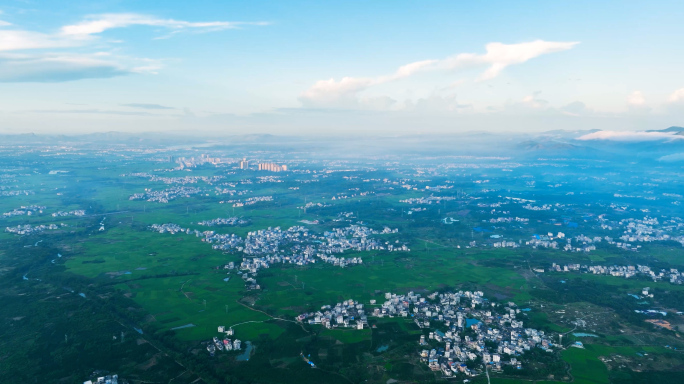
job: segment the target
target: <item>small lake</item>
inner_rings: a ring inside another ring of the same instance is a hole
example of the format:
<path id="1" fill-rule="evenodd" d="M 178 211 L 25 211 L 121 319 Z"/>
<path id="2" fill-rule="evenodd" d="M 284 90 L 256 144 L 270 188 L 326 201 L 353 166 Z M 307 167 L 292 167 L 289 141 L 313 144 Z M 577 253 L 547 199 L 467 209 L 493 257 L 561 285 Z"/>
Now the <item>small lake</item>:
<path id="1" fill-rule="evenodd" d="M 385 351 L 389 349 L 389 346 L 387 345 L 383 345 L 376 349 L 376 352 L 380 353 Z"/>
<path id="2" fill-rule="evenodd" d="M 248 361 L 253 347 L 250 341 L 245 342 L 246 346 L 246 347 L 243 353 L 237 356 L 236 359 L 238 361 Z"/>

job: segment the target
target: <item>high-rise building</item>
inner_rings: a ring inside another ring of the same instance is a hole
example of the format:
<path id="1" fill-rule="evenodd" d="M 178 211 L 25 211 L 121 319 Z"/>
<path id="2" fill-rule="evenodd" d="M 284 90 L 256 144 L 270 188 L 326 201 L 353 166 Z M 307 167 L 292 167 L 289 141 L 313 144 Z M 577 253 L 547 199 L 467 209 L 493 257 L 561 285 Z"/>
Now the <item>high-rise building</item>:
<path id="1" fill-rule="evenodd" d="M 288 169 L 286 165 L 282 165 L 282 166 L 275 163 L 260 163 L 257 168 L 261 171 L 267 171 L 276 172 L 287 171 L 287 168 Z"/>
<path id="2" fill-rule="evenodd" d="M 249 167 L 249 161 L 244 158 L 243 159 L 240 163 L 240 169 L 248 169 Z"/>

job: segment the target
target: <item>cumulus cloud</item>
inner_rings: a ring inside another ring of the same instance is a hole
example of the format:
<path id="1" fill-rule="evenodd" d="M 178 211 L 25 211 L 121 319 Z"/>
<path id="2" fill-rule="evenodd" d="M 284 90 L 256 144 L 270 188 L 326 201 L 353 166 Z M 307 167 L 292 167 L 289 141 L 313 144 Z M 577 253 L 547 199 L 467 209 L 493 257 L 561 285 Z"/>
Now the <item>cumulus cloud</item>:
<path id="1" fill-rule="evenodd" d="M 326 105 L 347 108 L 356 107 L 359 103 L 357 96 L 358 93 L 372 86 L 394 81 L 408 77 L 434 64 L 437 60 L 425 60 L 412 63 L 399 67 L 394 73 L 374 78 L 362 78 L 344 77 L 338 81 L 332 78 L 327 80 L 321 80 L 317 82 L 300 96 L 300 101 L 306 106 Z"/>
<path id="2" fill-rule="evenodd" d="M 646 104 L 646 100 L 644 96 L 641 91 L 634 91 L 629 95 L 627 99 L 627 103 L 631 106 L 637 107 L 641 107 L 645 105 Z"/>
<path id="3" fill-rule="evenodd" d="M 471 104 L 462 104 L 458 102 L 456 95 L 455 94 L 442 96 L 437 94 L 433 94 L 427 97 L 418 99 L 415 103 L 407 101 L 403 109 L 409 111 L 449 112 L 467 112 L 472 111 L 473 107 Z"/>
<path id="4" fill-rule="evenodd" d="M 631 142 L 644 141 L 675 140 L 684 139 L 684 136 L 675 135 L 674 132 L 655 132 L 635 131 L 631 132 L 621 131 L 598 131 L 578 137 L 577 140 L 600 140 L 623 141 Z"/>
<path id="5" fill-rule="evenodd" d="M 541 93 L 539 90 L 531 95 L 526 96 L 522 99 L 521 104 L 530 108 L 539 109 L 545 108 L 550 104 L 545 100 L 538 97 Z"/>
<path id="6" fill-rule="evenodd" d="M 335 105 L 339 107 L 347 107 L 352 106 L 357 103 L 356 94 L 361 91 L 366 89 L 372 85 L 377 84 L 376 80 L 367 78 L 359 78 L 345 77 L 338 81 L 332 78 L 327 80 L 321 80 L 316 82 L 312 87 L 307 90 L 300 96 L 300 100 L 305 106 L 328 105 Z"/>
<path id="7" fill-rule="evenodd" d="M 357 94 L 373 86 L 395 81 L 412 76 L 420 72 L 433 71 L 450 71 L 483 66 L 488 68 L 475 80 L 480 81 L 488 80 L 496 77 L 508 66 L 525 62 L 542 55 L 571 49 L 579 42 L 551 42 L 540 40 L 535 41 L 516 44 L 490 43 L 485 46 L 486 53 L 482 54 L 470 53 L 463 53 L 440 60 L 424 60 L 403 65 L 391 74 L 370 78 L 344 77 L 340 80 L 331 79 L 318 81 L 312 86 L 301 94 L 299 100 L 307 107 L 317 106 L 330 107 L 347 107 L 358 103 Z"/>
<path id="8" fill-rule="evenodd" d="M 684 88 L 682 88 L 675 91 L 669 96 L 668 101 L 671 103 L 679 103 L 684 101 Z"/>
<path id="9" fill-rule="evenodd" d="M 580 101 L 576 101 L 568 104 L 558 109 L 564 114 L 572 116 L 585 116 L 594 114 L 594 111 L 586 106 L 586 104 Z"/>

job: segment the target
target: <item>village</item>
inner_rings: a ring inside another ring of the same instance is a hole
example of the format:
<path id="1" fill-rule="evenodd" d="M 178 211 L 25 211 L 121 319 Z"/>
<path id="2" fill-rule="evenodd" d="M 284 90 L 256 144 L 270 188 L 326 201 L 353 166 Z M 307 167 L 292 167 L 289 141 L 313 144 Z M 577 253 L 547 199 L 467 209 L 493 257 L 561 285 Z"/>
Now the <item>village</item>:
<path id="1" fill-rule="evenodd" d="M 62 223 L 59 225 L 55 224 L 41 225 L 33 226 L 29 224 L 22 225 L 18 225 L 15 227 L 6 227 L 4 232 L 20 235 L 27 235 L 39 233 L 48 230 L 56 230 L 63 227 L 67 227 L 67 224 Z"/>
<path id="2" fill-rule="evenodd" d="M 338 328 L 363 329 L 369 326 L 367 317 L 380 318 L 411 318 L 418 328 L 427 330 L 417 342 L 424 348 L 419 352 L 420 360 L 434 371 L 440 371 L 446 378 L 460 373 L 470 376 L 477 376 L 485 369 L 500 371 L 507 365 L 519 370 L 522 366 L 521 355 L 534 347 L 550 353 L 556 348 L 550 336 L 543 331 L 524 327 L 523 318 L 527 308 L 520 309 L 515 303 L 509 302 L 504 304 L 490 303 L 480 291 L 461 291 L 457 292 L 433 293 L 425 297 L 410 291 L 405 296 L 387 292 L 384 303 L 378 304 L 375 299 L 369 302 L 372 309 L 367 310 L 363 303 L 350 299 L 333 305 L 323 305 L 319 311 L 303 313 L 296 317 L 297 321 L 313 325 L 320 325 L 330 329 Z"/>
<path id="3" fill-rule="evenodd" d="M 16 208 L 11 211 L 3 213 L 3 217 L 9 217 L 27 215 L 29 216 L 37 213 L 41 214 L 47 208 L 44 206 L 31 205 L 27 206 L 21 206 L 20 208 Z"/>
<path id="4" fill-rule="evenodd" d="M 144 200 L 149 202 L 168 203 L 168 202 L 182 197 L 187 198 L 193 195 L 203 193 L 203 189 L 195 187 L 174 187 L 159 191 L 154 191 L 150 189 L 147 190 L 143 193 L 136 193 L 130 196 L 128 200 Z"/>
<path id="5" fill-rule="evenodd" d="M 684 283 L 684 274 L 673 268 L 668 269 L 654 270 L 647 266 L 641 265 L 635 265 L 619 266 L 615 265 L 609 266 L 574 264 L 561 265 L 554 263 L 551 266 L 550 271 L 561 272 L 565 272 L 586 273 L 598 275 L 607 275 L 628 278 L 636 276 L 641 276 L 657 281 L 668 281 L 673 284 L 680 284 Z"/>
<path id="6" fill-rule="evenodd" d="M 278 227 L 249 232 L 244 239 L 234 234 L 218 234 L 213 231 L 205 231 L 191 230 L 172 223 L 151 225 L 150 229 L 159 233 L 182 233 L 194 235 L 211 244 L 213 249 L 241 253 L 246 256 L 240 264 L 238 273 L 245 282 L 247 289 L 262 289 L 256 280 L 259 268 L 268 268 L 274 264 L 292 264 L 302 266 L 315 263 L 319 261 L 342 268 L 363 263 L 362 257 L 342 257 L 334 256 L 351 250 L 356 251 L 384 250 L 391 252 L 402 251 L 407 253 L 411 249 L 396 239 L 394 245 L 388 241 L 381 241 L 371 237 L 375 235 L 397 234 L 399 230 L 385 227 L 381 230 L 376 230 L 360 225 L 352 225 L 327 231 L 320 235 L 316 235 L 303 226 L 295 226 L 283 231 Z M 223 269 L 233 269 L 234 265 L 226 264 Z"/>

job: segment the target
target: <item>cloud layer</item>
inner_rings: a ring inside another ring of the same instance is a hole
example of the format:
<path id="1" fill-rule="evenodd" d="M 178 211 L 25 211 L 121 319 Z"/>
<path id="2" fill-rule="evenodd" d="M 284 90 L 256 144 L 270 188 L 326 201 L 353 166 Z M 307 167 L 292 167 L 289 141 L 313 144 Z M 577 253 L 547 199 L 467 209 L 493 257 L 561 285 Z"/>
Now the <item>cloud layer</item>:
<path id="1" fill-rule="evenodd" d="M 585 141 L 592 140 L 604 140 L 630 142 L 649 141 L 670 140 L 679 140 L 684 139 L 684 136 L 675 135 L 674 132 L 652 132 L 638 131 L 634 132 L 624 131 L 599 131 L 581 136 L 576 139 Z"/>
<path id="2" fill-rule="evenodd" d="M 371 87 L 409 77 L 421 72 L 434 71 L 450 71 L 468 68 L 487 67 L 475 81 L 483 81 L 495 78 L 508 66 L 522 63 L 545 54 L 568 50 L 580 43 L 576 42 L 552 42 L 540 40 L 535 41 L 516 44 L 505 44 L 497 42 L 490 43 L 485 46 L 486 53 L 482 54 L 470 53 L 463 53 L 439 60 L 426 60 L 414 62 L 401 66 L 392 74 L 371 78 L 344 77 L 340 80 L 331 79 L 318 81 L 312 86 L 301 94 L 299 99 L 305 107 L 338 107 L 347 108 L 359 105 L 358 94 Z"/>
<path id="3" fill-rule="evenodd" d="M 83 47 L 103 43 L 99 35 L 112 29 L 136 26 L 149 26 L 163 28 L 173 34 L 185 31 L 207 32 L 238 28 L 249 25 L 264 26 L 267 22 L 230 22 L 226 21 L 194 22 L 170 19 L 162 19 L 150 16 L 130 13 L 93 15 L 78 23 L 61 27 L 58 31 L 51 33 L 23 30 L 16 28 L 0 28 L 0 82 L 56 82 L 92 78 L 104 78 L 134 73 L 153 73 L 161 67 L 159 61 L 145 58 L 131 58 L 104 52 L 83 53 Z M 0 27 L 12 26 L 8 23 L 3 23 Z M 78 54 L 73 48 L 79 48 Z M 171 35 L 161 36 L 165 39 Z"/>

